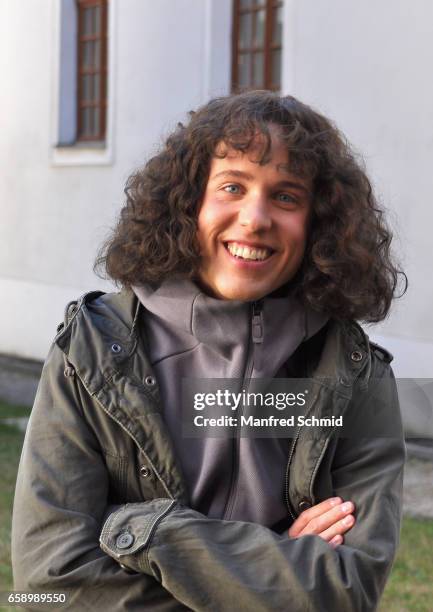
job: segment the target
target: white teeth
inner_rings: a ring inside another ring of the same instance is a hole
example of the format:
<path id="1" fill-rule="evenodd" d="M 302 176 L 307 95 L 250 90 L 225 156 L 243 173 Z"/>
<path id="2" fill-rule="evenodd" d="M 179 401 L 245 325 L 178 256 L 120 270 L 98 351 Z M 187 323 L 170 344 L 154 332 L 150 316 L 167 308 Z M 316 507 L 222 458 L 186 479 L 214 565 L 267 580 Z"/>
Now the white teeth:
<path id="1" fill-rule="evenodd" d="M 235 256 L 250 260 L 263 260 L 271 255 L 271 251 L 266 248 L 259 249 L 255 248 L 252 248 L 235 243 L 232 242 L 227 245 L 227 247 L 230 253 Z"/>

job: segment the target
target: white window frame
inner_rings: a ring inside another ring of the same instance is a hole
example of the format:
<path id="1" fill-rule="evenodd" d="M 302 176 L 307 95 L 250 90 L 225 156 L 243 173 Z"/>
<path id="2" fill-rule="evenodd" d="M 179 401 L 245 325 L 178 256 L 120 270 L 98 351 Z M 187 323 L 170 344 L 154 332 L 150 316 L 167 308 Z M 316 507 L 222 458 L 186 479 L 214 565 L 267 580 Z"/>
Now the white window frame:
<path id="1" fill-rule="evenodd" d="M 76 129 L 76 103 L 72 96 L 76 96 L 71 73 L 75 65 L 75 58 L 62 56 L 62 54 L 75 53 L 76 33 L 71 46 L 65 37 L 74 37 L 74 32 L 67 28 L 68 9 L 71 10 L 75 0 L 55 0 L 54 5 L 53 18 L 54 48 L 52 89 L 51 160 L 53 166 L 87 166 L 110 165 L 114 164 L 114 127 L 115 105 L 116 30 L 115 30 L 118 0 L 108 0 L 108 55 L 107 78 L 107 102 L 106 135 L 105 142 L 90 143 L 75 141 L 74 136 Z M 62 136 L 64 141 L 70 139 L 71 143 L 61 142 Z"/>

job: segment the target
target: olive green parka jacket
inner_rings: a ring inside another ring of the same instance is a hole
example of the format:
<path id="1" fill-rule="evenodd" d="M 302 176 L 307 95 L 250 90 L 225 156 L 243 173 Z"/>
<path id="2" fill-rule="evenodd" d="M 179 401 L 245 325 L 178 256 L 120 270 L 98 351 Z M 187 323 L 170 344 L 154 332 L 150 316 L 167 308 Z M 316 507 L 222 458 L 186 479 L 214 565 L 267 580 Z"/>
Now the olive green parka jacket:
<path id="1" fill-rule="evenodd" d="M 405 453 L 397 395 L 388 353 L 370 342 L 357 323 L 345 324 L 331 321 L 322 332 L 300 346 L 290 362 L 295 376 L 311 376 L 316 382 L 315 415 L 356 415 L 366 421 L 374 420 L 379 403 L 394 431 L 394 436 L 337 438 L 332 427 L 324 427 L 314 436 L 300 428 L 291 443 L 287 459 L 286 500 L 289 526 L 301 511 L 333 495 L 355 502 L 356 523 L 336 550 L 315 534 L 294 539 L 258 524 L 211 519 L 189 508 L 185 483 L 160 412 L 158 387 L 146 354 L 146 341 L 140 319 L 143 308 L 130 290 L 115 294 L 89 293 L 69 307 L 46 361 L 25 439 L 17 482 L 13 516 L 12 553 L 15 590 L 38 591 L 67 591 L 69 610 L 148 610 L 154 612 L 179 610 L 256 612 L 268 610 L 315 611 L 370 611 L 376 608 L 395 555 L 400 529 L 402 475 Z"/>

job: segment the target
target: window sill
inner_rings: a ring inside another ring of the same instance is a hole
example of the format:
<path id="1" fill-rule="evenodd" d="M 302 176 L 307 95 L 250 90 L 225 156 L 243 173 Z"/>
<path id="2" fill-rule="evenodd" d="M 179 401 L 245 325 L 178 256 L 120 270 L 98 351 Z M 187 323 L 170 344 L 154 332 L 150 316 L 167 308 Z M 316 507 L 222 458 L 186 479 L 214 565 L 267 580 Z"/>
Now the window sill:
<path id="1" fill-rule="evenodd" d="M 52 150 L 52 164 L 55 166 L 75 166 L 112 165 L 113 161 L 112 150 L 110 146 L 105 142 L 100 141 L 96 142 L 86 141 L 69 144 L 59 144 L 54 146 Z"/>
<path id="2" fill-rule="evenodd" d="M 97 141 L 92 141 L 88 140 L 86 141 L 78 141 L 70 143 L 60 143 L 56 145 L 56 149 L 100 149 L 105 149 L 107 145 L 106 146 L 106 141 L 99 140 Z"/>

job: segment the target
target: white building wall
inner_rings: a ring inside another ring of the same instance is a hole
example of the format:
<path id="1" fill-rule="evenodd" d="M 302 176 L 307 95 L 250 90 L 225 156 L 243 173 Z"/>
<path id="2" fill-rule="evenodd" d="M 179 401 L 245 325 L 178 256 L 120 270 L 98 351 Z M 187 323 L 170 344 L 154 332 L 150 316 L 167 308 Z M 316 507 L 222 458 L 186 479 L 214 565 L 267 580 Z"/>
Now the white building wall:
<path id="1" fill-rule="evenodd" d="M 286 0 L 286 22 L 284 56 L 284 90 L 311 104 L 333 118 L 358 151 L 362 152 L 382 202 L 390 211 L 390 221 L 400 237 L 395 246 L 409 279 L 409 290 L 404 298 L 395 302 L 392 314 L 386 322 L 366 330 L 370 336 L 380 341 L 395 354 L 394 369 L 399 376 L 418 377 L 433 377 L 433 328 L 432 235 L 433 215 L 432 192 L 433 140 L 433 86 L 430 76 L 433 59 L 433 3 L 428 0 L 366 0 L 362 2 L 339 0 Z"/>
<path id="2" fill-rule="evenodd" d="M 97 247 L 109 229 L 123 201 L 123 186 L 128 174 L 156 148 L 163 132 L 167 132 L 187 111 L 215 95 L 228 93 L 230 74 L 231 0 L 111 0 L 110 51 L 110 119 L 109 142 L 106 152 L 56 150 L 59 76 L 59 0 L 0 0 L 0 66 L 2 77 L 0 105 L 0 294 L 0 352 L 43 358 L 63 313 L 64 304 L 86 290 L 108 287 L 93 276 L 92 265 Z M 283 91 L 295 95 L 332 117 L 363 156 L 400 239 L 396 246 L 409 277 L 410 288 L 386 322 L 367 331 L 396 354 L 395 371 L 400 376 L 430 377 L 433 373 L 433 285 L 430 281 L 432 209 L 430 205 L 433 140 L 433 88 L 429 78 L 433 57 L 430 29 L 433 18 L 433 4 L 428 0 L 367 0 L 361 3 L 342 0 L 285 0 Z"/>
<path id="3" fill-rule="evenodd" d="M 211 93 L 225 94 L 229 91 L 231 2 L 226 0 L 110 0 L 109 134 L 107 151 L 56 149 L 58 138 L 60 47 L 60 0 L 0 0 L 0 56 L 3 87 L 0 102 L 0 215 L 0 352 L 43 359 L 61 319 L 65 304 L 89 289 L 106 289 L 111 286 L 94 277 L 92 267 L 97 248 L 113 223 L 123 201 L 123 185 L 132 170 L 143 163 L 161 140 L 161 135 L 185 117 L 185 112 L 204 102 Z"/>

